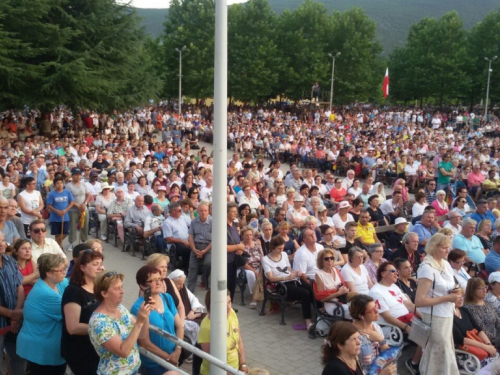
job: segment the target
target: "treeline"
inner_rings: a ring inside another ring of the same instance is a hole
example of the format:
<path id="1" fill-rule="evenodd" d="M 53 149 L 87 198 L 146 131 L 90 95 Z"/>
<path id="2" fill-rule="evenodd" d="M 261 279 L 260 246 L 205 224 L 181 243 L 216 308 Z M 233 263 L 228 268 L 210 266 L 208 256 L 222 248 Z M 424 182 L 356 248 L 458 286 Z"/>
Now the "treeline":
<path id="1" fill-rule="evenodd" d="M 283 95 L 291 99 L 309 97 L 312 84 L 318 80 L 323 90 L 329 91 L 332 61 L 328 54 L 342 53 L 336 60 L 334 98 L 335 104 L 345 104 L 354 101 L 383 102 L 381 87 L 386 65 L 390 71 L 390 96 L 387 101 L 405 103 L 416 101 L 455 104 L 476 104 L 485 96 L 487 69 L 486 57 L 500 56 L 500 11 L 490 13 L 470 31 L 465 30 L 458 14 L 453 11 L 438 19 L 426 18 L 411 26 L 405 47 L 396 49 L 386 58 L 375 35 L 376 25 L 361 8 L 353 8 L 344 12 L 328 12 L 324 5 L 312 0 L 306 0 L 293 11 L 286 10 L 278 16 L 272 9 L 267 0 L 252 0 L 247 3 L 229 6 L 229 58 L 228 93 L 234 99 L 243 101 L 260 100 Z M 154 61 L 164 77 L 163 96 L 177 96 L 178 64 L 179 57 L 175 49 L 186 45 L 187 49 L 183 55 L 183 93 L 193 98 L 211 97 L 213 93 L 214 0 L 173 0 L 165 24 L 165 31 L 159 39 L 161 45 Z M 492 68 L 490 98 L 492 102 L 500 101 L 500 58 Z"/>
<path id="2" fill-rule="evenodd" d="M 140 25 L 141 19 L 128 7 L 116 4 L 115 0 L 0 0 L 0 109 L 25 107 L 50 108 L 62 104 L 75 108 L 87 108 L 105 110 L 126 108 L 143 102 L 155 96 L 161 86 L 150 60 L 151 53 L 146 50 L 146 36 Z"/>

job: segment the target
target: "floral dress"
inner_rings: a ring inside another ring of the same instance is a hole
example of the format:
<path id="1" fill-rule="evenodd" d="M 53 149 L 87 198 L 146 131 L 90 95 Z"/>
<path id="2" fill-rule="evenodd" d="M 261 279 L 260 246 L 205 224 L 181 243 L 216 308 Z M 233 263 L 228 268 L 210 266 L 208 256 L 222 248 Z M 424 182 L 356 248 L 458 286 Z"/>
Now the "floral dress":
<path id="1" fill-rule="evenodd" d="M 496 341 L 496 333 L 499 320 L 494 307 L 489 301 L 485 301 L 483 305 L 473 304 L 465 304 L 464 306 L 476 320 L 482 331 L 484 331 L 491 343 Z"/>
<path id="2" fill-rule="evenodd" d="M 120 320 L 115 318 L 98 312 L 94 312 L 91 317 L 89 323 L 89 333 L 90 339 L 96 351 L 100 358 L 97 375 L 128 375 L 135 374 L 138 370 L 141 363 L 137 343 L 134 346 L 128 357 L 122 358 L 116 355 L 104 348 L 103 344 L 108 341 L 114 336 L 119 335 L 123 341 L 128 337 L 134 326 L 132 316 L 124 306 L 120 305 L 118 307 L 120 314 Z"/>

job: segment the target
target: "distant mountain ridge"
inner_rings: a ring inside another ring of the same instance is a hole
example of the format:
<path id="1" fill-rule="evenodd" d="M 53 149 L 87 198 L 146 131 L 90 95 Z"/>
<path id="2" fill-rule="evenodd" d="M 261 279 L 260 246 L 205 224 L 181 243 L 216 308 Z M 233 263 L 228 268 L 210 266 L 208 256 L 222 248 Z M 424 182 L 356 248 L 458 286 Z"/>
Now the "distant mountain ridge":
<path id="1" fill-rule="evenodd" d="M 475 2 L 468 0 L 318 0 L 326 7 L 329 12 L 333 10 L 344 11 L 352 7 L 361 7 L 377 24 L 377 34 L 384 48 L 384 53 L 390 53 L 394 47 L 404 45 L 410 26 L 425 17 L 439 18 L 444 14 L 455 9 L 463 19 L 465 29 L 469 29 L 484 18 L 484 16 L 492 11 L 497 11 L 500 6 L 498 0 L 480 0 Z M 148 33 L 155 37 L 160 35 L 163 30 L 163 23 L 169 9 L 137 9 L 138 14 L 144 18 L 143 23 Z M 278 14 L 287 9 L 293 10 L 301 4 L 304 0 L 269 0 L 271 6 Z"/>

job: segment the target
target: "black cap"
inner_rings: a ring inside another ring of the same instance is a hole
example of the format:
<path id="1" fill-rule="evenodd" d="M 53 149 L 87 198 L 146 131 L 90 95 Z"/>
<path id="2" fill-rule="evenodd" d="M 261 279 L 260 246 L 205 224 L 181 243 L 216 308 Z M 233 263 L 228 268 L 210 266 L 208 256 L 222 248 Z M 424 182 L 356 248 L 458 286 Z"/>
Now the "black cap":
<path id="1" fill-rule="evenodd" d="M 80 168 L 76 167 L 75 167 L 71 169 L 71 174 L 74 175 L 78 174 L 80 175 L 82 174 L 82 170 Z"/>

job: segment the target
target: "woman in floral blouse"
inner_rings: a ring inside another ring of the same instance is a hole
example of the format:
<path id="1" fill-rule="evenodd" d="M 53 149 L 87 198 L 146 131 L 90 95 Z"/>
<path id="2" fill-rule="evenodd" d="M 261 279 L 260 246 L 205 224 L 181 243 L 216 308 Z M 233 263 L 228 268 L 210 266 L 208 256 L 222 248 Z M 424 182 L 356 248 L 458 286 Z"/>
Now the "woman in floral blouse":
<path id="1" fill-rule="evenodd" d="M 103 272 L 97 276 L 94 285 L 95 298 L 100 304 L 91 317 L 89 323 L 89 333 L 90 339 L 100 359 L 97 375 L 122 374 L 136 374 L 139 369 L 141 363 L 138 350 L 137 342 L 139 334 L 151 311 L 154 307 L 154 300 L 148 304 L 142 303 L 138 311 L 136 320 L 121 303 L 123 299 L 123 281 L 124 275 L 116 272 Z"/>

